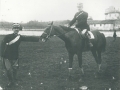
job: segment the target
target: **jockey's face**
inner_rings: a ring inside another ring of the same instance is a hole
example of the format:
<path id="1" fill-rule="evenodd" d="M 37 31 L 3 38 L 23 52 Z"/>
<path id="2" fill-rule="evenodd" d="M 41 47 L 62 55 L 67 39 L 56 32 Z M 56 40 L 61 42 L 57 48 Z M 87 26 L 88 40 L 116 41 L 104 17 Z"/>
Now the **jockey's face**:
<path id="1" fill-rule="evenodd" d="M 19 29 L 18 28 L 14 28 L 16 29 L 13 29 L 14 34 L 18 34 L 19 33 Z"/>
<path id="2" fill-rule="evenodd" d="M 77 6 L 78 10 L 78 11 L 82 11 L 83 10 L 83 6 Z"/>

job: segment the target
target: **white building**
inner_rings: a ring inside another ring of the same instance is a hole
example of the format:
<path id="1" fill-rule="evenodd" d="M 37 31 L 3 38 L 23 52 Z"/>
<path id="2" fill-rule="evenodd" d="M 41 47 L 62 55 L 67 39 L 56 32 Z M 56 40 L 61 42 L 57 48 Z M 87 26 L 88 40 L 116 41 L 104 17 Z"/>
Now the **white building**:
<path id="1" fill-rule="evenodd" d="M 120 13 L 119 9 L 115 9 L 114 7 L 109 7 L 109 8 L 105 10 L 105 19 L 107 20 L 111 20 L 120 19 Z"/>
<path id="2" fill-rule="evenodd" d="M 113 30 L 115 28 L 120 28 L 120 11 L 116 9 L 113 7 L 109 7 L 109 8 L 105 10 L 105 20 L 88 20 L 88 24 L 90 25 L 91 30 L 97 29 L 98 30 Z"/>

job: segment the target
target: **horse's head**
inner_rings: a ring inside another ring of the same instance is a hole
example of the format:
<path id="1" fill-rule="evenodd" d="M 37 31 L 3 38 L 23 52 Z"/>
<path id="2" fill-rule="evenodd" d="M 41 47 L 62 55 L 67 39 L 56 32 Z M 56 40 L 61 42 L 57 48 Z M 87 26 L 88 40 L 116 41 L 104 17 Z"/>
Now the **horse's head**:
<path id="1" fill-rule="evenodd" d="M 45 29 L 41 36 L 40 37 L 44 43 L 45 42 L 52 36 L 55 35 L 53 26 L 53 22 L 49 24 L 48 25 Z"/>
<path id="2" fill-rule="evenodd" d="M 54 26 L 53 23 L 53 22 L 49 24 L 48 25 L 45 29 L 41 36 L 40 37 L 44 43 L 45 42 L 50 38 L 50 37 L 55 35 L 59 37 L 63 37 L 62 38 L 66 35 L 65 34 L 70 32 L 71 31 L 76 31 L 71 28 L 69 28 L 65 26 L 60 26 L 62 25 L 58 26 Z"/>

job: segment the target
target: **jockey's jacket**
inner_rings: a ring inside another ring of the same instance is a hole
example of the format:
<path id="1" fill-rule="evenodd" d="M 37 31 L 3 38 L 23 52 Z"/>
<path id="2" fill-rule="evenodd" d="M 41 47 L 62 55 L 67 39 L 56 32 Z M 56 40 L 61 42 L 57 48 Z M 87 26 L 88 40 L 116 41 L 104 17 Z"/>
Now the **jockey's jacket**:
<path id="1" fill-rule="evenodd" d="M 19 54 L 18 50 L 19 52 L 19 46 L 21 42 L 21 41 L 25 41 L 38 42 L 39 40 L 39 38 L 31 36 L 23 36 L 21 35 L 17 36 L 13 33 L 14 34 L 9 34 L 5 36 L 1 43 L 1 48 L 0 53 L 1 51 L 0 55 L 1 53 L 1 57 L 12 60 L 18 59 Z"/>
<path id="2" fill-rule="evenodd" d="M 75 23 L 76 28 L 80 28 L 81 30 L 85 29 L 90 30 L 89 25 L 87 23 L 88 13 L 84 11 L 79 11 L 81 12 L 77 12 L 74 16 L 74 17 L 69 24 L 69 26 L 72 26 L 75 22 L 76 24 Z"/>

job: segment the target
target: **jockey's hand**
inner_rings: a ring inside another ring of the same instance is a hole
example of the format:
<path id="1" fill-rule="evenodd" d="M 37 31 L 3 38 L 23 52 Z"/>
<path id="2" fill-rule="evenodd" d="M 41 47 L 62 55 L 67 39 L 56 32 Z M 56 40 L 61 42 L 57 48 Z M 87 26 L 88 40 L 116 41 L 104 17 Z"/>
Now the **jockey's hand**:
<path id="1" fill-rule="evenodd" d="M 9 43 L 6 43 L 6 45 L 9 45 Z"/>
<path id="2" fill-rule="evenodd" d="M 63 25 L 70 28 L 70 25 L 68 24 Z"/>

